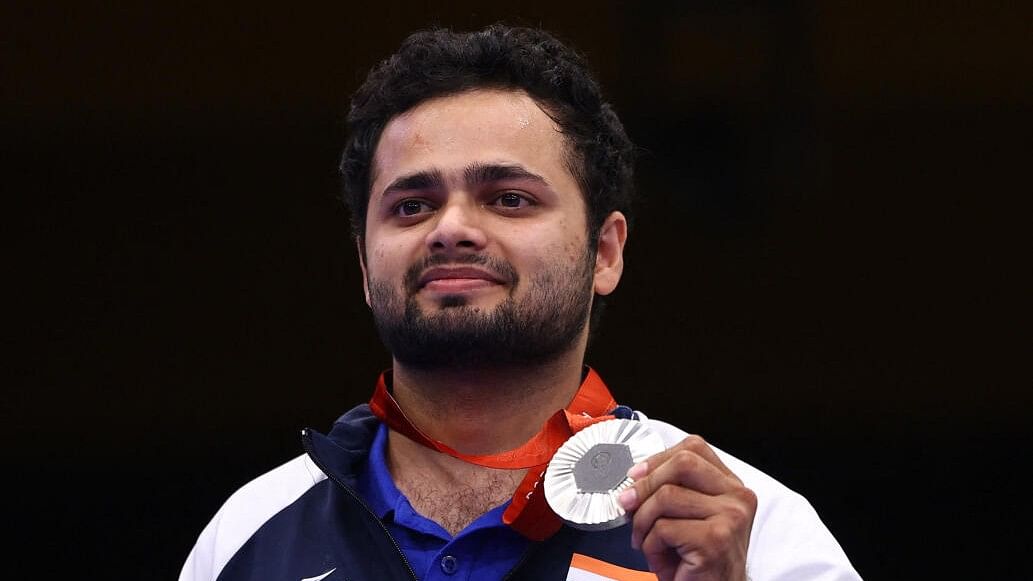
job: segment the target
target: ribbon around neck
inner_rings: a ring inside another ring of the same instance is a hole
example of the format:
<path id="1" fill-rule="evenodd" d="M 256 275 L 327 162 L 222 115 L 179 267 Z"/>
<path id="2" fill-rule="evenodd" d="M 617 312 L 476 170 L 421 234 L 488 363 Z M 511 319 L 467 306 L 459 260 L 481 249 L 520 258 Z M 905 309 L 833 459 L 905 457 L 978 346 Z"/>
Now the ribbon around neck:
<path id="1" fill-rule="evenodd" d="M 426 447 L 475 465 L 500 469 L 528 469 L 527 474 L 518 487 L 509 506 L 503 515 L 503 522 L 524 536 L 535 541 L 546 540 L 561 528 L 561 521 L 553 512 L 539 489 L 548 463 L 561 445 L 574 434 L 592 424 L 614 418 L 609 413 L 618 406 L 598 374 L 592 368 L 587 368 L 587 373 L 578 391 L 568 406 L 552 415 L 537 434 L 518 448 L 496 454 L 482 455 L 465 454 L 427 435 L 412 423 L 389 392 L 387 385 L 389 370 L 381 374 L 369 404 L 372 413 L 391 429 Z"/>

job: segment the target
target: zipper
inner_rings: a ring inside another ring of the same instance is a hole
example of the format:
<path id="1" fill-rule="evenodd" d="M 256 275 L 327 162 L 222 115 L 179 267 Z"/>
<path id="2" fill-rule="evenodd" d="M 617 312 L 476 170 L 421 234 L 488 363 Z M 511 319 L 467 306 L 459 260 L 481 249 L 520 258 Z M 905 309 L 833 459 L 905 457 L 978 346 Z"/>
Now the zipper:
<path id="1" fill-rule="evenodd" d="M 376 514 L 369 506 L 352 488 L 345 484 L 321 463 L 313 453 L 308 429 L 304 429 L 302 432 L 304 448 L 309 457 L 329 479 L 333 481 L 352 497 L 369 515 L 379 526 L 396 550 L 396 551 L 409 573 L 413 581 L 418 581 L 417 575 L 400 547 L 387 528 Z"/>

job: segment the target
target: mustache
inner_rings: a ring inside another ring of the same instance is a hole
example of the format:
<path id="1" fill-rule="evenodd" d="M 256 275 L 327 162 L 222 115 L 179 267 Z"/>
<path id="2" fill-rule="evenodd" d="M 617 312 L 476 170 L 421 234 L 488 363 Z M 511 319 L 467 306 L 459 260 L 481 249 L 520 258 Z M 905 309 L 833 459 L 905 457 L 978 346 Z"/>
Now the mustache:
<path id="1" fill-rule="evenodd" d="M 450 256 L 442 254 L 436 254 L 427 257 L 408 268 L 404 276 L 403 283 L 408 294 L 415 294 L 419 289 L 419 280 L 423 272 L 431 268 L 446 265 L 463 266 L 474 265 L 482 268 L 509 285 L 514 286 L 519 282 L 519 277 L 516 271 L 508 261 L 492 256 L 477 254 L 473 254 L 458 256 Z"/>

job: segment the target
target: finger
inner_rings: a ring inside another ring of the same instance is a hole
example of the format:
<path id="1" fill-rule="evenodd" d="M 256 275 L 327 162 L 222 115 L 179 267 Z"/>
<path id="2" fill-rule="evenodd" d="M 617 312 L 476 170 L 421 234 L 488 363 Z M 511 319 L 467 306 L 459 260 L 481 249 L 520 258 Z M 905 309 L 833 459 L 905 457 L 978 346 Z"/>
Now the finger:
<path id="1" fill-rule="evenodd" d="M 641 549 L 651 570 L 661 579 L 673 579 L 679 568 L 691 571 L 696 570 L 707 561 L 703 541 L 706 537 L 708 525 L 705 521 L 665 519 L 658 520 L 643 541 Z"/>
<path id="2" fill-rule="evenodd" d="M 730 475 L 735 475 L 721 460 L 713 449 L 700 435 L 689 435 L 677 444 L 649 458 L 629 471 L 629 476 L 636 478 L 631 472 L 637 469 L 640 474 L 644 474 L 648 471 L 648 467 L 654 467 L 664 462 L 679 451 L 686 450 L 694 452 L 713 464 L 724 473 Z"/>
<path id="3" fill-rule="evenodd" d="M 734 526 L 723 519 L 717 518 L 705 521 L 695 520 L 660 519 L 644 540 L 642 550 L 651 569 L 655 571 L 661 570 L 668 574 L 658 576 L 662 579 L 695 579 L 705 575 L 707 579 L 716 578 L 724 579 L 742 578 L 746 562 L 747 546 Z"/>
<path id="4" fill-rule="evenodd" d="M 742 484 L 732 475 L 727 475 L 714 465 L 695 453 L 685 450 L 680 450 L 669 457 L 663 462 L 635 481 L 632 486 L 621 494 L 618 501 L 625 510 L 634 510 L 664 484 L 677 484 L 707 494 L 718 495 Z"/>
<path id="5" fill-rule="evenodd" d="M 638 549 L 641 545 L 642 540 L 660 518 L 674 518 L 702 520 L 724 511 L 734 510 L 731 500 L 727 497 L 707 495 L 694 490 L 671 484 L 664 484 L 640 504 L 632 519 L 632 547 Z"/>

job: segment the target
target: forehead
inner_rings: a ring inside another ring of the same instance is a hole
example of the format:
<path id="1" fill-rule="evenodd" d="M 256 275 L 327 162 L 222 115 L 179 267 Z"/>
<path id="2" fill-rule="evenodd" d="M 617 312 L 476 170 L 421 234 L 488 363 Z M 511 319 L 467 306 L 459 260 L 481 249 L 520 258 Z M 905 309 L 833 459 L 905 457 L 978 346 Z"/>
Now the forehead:
<path id="1" fill-rule="evenodd" d="M 478 89 L 426 101 L 391 120 L 384 129 L 374 154 L 371 191 L 374 196 L 395 177 L 409 172 L 435 169 L 448 173 L 478 162 L 519 164 L 536 173 L 565 182 L 574 181 L 565 164 L 567 149 L 566 141 L 560 129 L 532 98 L 520 90 Z"/>

